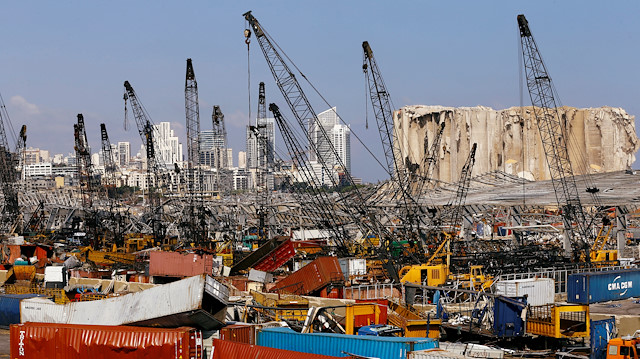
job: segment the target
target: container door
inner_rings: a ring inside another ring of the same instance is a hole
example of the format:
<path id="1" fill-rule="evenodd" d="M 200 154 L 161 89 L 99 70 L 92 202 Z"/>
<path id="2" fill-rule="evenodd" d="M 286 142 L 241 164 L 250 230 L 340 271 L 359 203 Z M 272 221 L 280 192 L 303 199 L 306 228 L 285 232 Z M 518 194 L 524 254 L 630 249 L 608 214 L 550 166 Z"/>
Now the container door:
<path id="1" fill-rule="evenodd" d="M 616 334 L 615 319 L 613 316 L 612 318 L 603 320 L 596 321 L 590 320 L 590 329 L 591 337 L 590 341 L 591 351 L 590 359 L 606 359 L 606 354 L 607 344 L 611 338 L 615 337 Z"/>

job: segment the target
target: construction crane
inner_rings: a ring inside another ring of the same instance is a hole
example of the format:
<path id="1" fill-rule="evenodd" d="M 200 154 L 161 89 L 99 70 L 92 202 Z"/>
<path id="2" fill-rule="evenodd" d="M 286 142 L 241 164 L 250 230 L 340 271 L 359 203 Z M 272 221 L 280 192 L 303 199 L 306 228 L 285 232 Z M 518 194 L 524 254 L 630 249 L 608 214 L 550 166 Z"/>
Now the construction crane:
<path id="1" fill-rule="evenodd" d="M 575 260 L 581 257 L 589 259 L 589 247 L 587 241 L 591 236 L 588 229 L 587 219 L 582 207 L 569 156 L 567 141 L 568 137 L 565 121 L 559 114 L 554 93 L 552 82 L 532 34 L 527 21 L 524 15 L 517 15 L 527 86 L 550 172 L 552 182 L 558 204 L 562 209 L 562 214 L 565 232 L 565 252 L 568 254 L 572 253 Z M 577 230 L 572 226 L 575 222 Z"/>
<path id="2" fill-rule="evenodd" d="M 165 169 L 156 156 L 156 131 L 150 117 L 139 100 L 134 90 L 128 81 L 124 81 L 125 92 L 124 96 L 126 112 L 126 101 L 130 101 L 132 108 L 138 131 L 145 146 L 147 173 L 146 181 L 148 190 L 147 194 L 149 212 L 148 217 L 150 220 L 153 233 L 156 240 L 164 239 L 164 230 L 161 221 L 163 209 L 160 203 L 160 199 L 155 189 L 160 186 L 160 171 Z"/>
<path id="3" fill-rule="evenodd" d="M 26 138 L 26 126 L 23 126 L 19 137 L 16 144 L 16 152 L 11 152 L 7 138 L 6 128 L 11 128 L 11 123 L 4 103 L 1 96 L 0 99 L 0 178 L 4 200 L 3 217 L 6 226 L 12 230 L 19 229 L 17 228 L 20 215 L 18 199 L 17 177 L 16 166 L 19 162 L 19 156 L 23 155 L 24 145 Z M 22 144 L 22 149 L 19 145 Z"/>
<path id="4" fill-rule="evenodd" d="M 269 177 L 273 169 L 274 155 L 270 137 L 269 136 L 270 132 L 266 123 L 267 113 L 265 85 L 264 82 L 259 82 L 259 91 L 257 113 L 256 126 L 250 126 L 250 133 L 256 138 L 257 166 L 257 204 L 256 213 L 258 217 L 258 230 L 259 242 L 263 242 L 269 238 L 269 232 L 267 227 L 268 219 L 268 207 L 270 196 Z"/>
<path id="5" fill-rule="evenodd" d="M 313 152 L 325 171 L 332 174 L 333 168 L 329 168 L 323 159 L 329 156 L 335 158 L 337 165 L 344 170 L 344 175 L 348 183 L 353 184 L 354 182 L 341 157 L 332 144 L 332 140 L 325 129 L 319 122 L 316 114 L 295 76 L 257 20 L 250 11 L 243 14 L 253 31 L 278 87 L 294 115 L 300 128 L 312 145 L 313 142 L 307 127 L 306 121 L 312 121 L 311 125 L 319 129 L 322 142 L 328 145 L 324 149 L 320 149 L 316 146 L 310 146 Z M 389 250 L 393 237 L 385 227 L 380 224 L 368 207 L 360 191 L 354 186 L 353 192 L 355 200 L 345 206 L 348 214 L 361 229 L 362 234 L 375 233 L 381 242 L 381 256 L 386 269 L 392 279 L 398 279 L 397 271 L 392 262 L 391 254 Z M 251 30 L 247 29 L 245 33 L 245 42 L 249 42 Z M 334 186 L 338 188 L 338 182 L 331 174 L 329 178 Z"/>
<path id="6" fill-rule="evenodd" d="M 191 58 L 187 59 L 185 83 L 185 102 L 186 124 L 187 148 L 187 176 L 188 204 L 188 213 L 187 238 L 193 238 L 196 243 L 203 243 L 205 238 L 204 227 L 198 219 L 198 215 L 203 215 L 200 201 L 201 196 L 197 195 L 201 188 L 201 183 L 199 174 L 200 146 L 199 138 L 200 132 L 199 104 L 198 97 L 198 88 L 194 70 Z"/>
<path id="7" fill-rule="evenodd" d="M 82 206 L 85 211 L 90 209 L 92 205 L 92 195 L 93 187 L 92 168 L 90 148 L 88 144 L 84 119 L 82 114 L 77 114 L 77 122 L 74 126 L 75 149 L 76 155 L 76 166 L 78 177 L 82 201 Z"/>
<path id="8" fill-rule="evenodd" d="M 386 171 L 397 184 L 399 189 L 403 205 L 405 221 L 409 226 L 408 230 L 412 231 L 414 225 L 419 228 L 419 221 L 415 217 L 417 209 L 420 213 L 420 208 L 409 193 L 410 180 L 407 174 L 406 168 L 401 150 L 394 135 L 393 114 L 390 96 L 385 84 L 380 70 L 374 57 L 373 52 L 368 42 L 364 41 L 362 44 L 363 52 L 363 70 L 367 83 L 370 98 L 377 124 L 387 166 Z"/>
<path id="9" fill-rule="evenodd" d="M 217 181 L 217 188 L 220 192 L 229 190 L 230 183 L 226 172 L 228 167 L 227 152 L 227 133 L 224 119 L 224 115 L 218 105 L 214 105 L 212 113 L 213 134 L 214 140 L 214 163 L 216 171 Z"/>
<path id="10" fill-rule="evenodd" d="M 105 178 L 104 183 L 107 193 L 108 197 L 113 198 L 115 197 L 116 193 L 115 189 L 117 184 L 117 178 L 118 168 L 115 162 L 111 145 L 105 124 L 101 122 L 100 126 L 101 132 L 101 137 L 102 155 L 105 173 Z"/>

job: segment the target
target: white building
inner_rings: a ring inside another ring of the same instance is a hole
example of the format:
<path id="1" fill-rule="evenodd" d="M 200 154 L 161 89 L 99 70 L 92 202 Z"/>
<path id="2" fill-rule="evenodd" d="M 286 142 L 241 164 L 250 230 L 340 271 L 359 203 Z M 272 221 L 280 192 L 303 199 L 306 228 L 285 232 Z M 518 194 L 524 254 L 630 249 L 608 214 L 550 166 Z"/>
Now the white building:
<path id="1" fill-rule="evenodd" d="M 308 169 L 299 169 L 299 171 L 313 172 L 321 184 L 328 185 L 327 181 L 331 182 L 331 178 L 338 179 L 340 173 L 347 171 L 350 173 L 351 169 L 350 140 L 350 129 L 348 126 L 341 124 L 337 113 L 336 106 L 317 115 L 317 121 L 309 120 L 310 150 L 310 163 Z M 331 173 L 321 167 L 323 161 Z M 313 150 L 311 146 L 317 147 L 317 152 Z"/>
<path id="2" fill-rule="evenodd" d="M 244 151 L 239 151 L 238 154 L 238 167 L 243 169 L 247 167 L 247 153 Z"/>
<path id="3" fill-rule="evenodd" d="M 51 176 L 53 172 L 53 167 L 51 162 L 46 163 L 40 163 L 30 164 L 23 166 L 22 177 L 24 180 L 26 177 L 43 176 Z"/>
<path id="4" fill-rule="evenodd" d="M 155 155 L 159 162 L 164 164 L 168 167 L 173 167 L 174 163 L 182 162 L 182 144 L 177 136 L 174 135 L 174 131 L 170 127 L 170 122 L 161 122 L 158 124 L 154 125 L 154 133 L 157 137 L 154 140 L 156 151 Z"/>
<path id="5" fill-rule="evenodd" d="M 251 169 L 259 168 L 264 168 L 268 165 L 273 165 L 274 161 L 275 136 L 274 127 L 274 118 L 258 118 L 256 121 L 256 126 L 254 126 L 261 139 L 257 139 L 256 132 L 251 129 L 251 126 L 247 126 L 246 131 L 246 140 L 247 148 L 246 155 L 247 167 Z"/>

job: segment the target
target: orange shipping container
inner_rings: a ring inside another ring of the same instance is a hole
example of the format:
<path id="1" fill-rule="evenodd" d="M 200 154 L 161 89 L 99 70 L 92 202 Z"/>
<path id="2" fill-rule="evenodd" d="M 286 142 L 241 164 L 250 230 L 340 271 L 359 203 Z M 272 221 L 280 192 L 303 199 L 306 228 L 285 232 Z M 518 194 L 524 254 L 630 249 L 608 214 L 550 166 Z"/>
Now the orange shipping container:
<path id="1" fill-rule="evenodd" d="M 182 358 L 196 359 L 203 358 L 202 336 L 200 331 L 192 328 L 184 327 L 173 329 L 119 326 L 75 325 L 63 324 L 35 323 L 25 323 L 10 326 L 10 358 L 34 359 L 47 358 L 80 359 L 89 358 L 94 359 L 145 358 L 160 359 L 169 358 L 173 359 Z"/>
<path id="2" fill-rule="evenodd" d="M 150 251 L 149 271 L 149 275 L 154 276 L 187 277 L 205 274 L 212 274 L 214 259 L 213 255 L 200 255 L 192 253 L 164 252 L 162 251 Z"/>

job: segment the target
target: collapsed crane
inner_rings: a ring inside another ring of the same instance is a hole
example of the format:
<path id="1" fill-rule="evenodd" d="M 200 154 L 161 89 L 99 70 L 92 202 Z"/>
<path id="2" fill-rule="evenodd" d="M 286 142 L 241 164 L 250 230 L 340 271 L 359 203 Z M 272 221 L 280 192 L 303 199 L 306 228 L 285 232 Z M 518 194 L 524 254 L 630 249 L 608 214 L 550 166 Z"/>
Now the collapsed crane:
<path id="1" fill-rule="evenodd" d="M 572 252 L 574 258 L 582 257 L 589 259 L 589 247 L 586 241 L 591 237 L 587 224 L 587 219 L 583 210 L 569 157 L 567 141 L 568 137 L 565 121 L 559 114 L 553 88 L 552 82 L 524 15 L 517 15 L 527 86 L 532 104 L 534 113 L 540 134 L 558 205 L 562 208 L 562 215 L 565 232 L 565 252 L 568 254 Z M 577 230 L 572 226 L 575 222 Z"/>
<path id="2" fill-rule="evenodd" d="M 147 199 L 149 209 L 147 215 L 151 223 L 153 234 L 156 240 L 164 238 L 164 229 L 161 220 L 163 211 L 158 193 L 156 193 L 156 188 L 160 186 L 160 172 L 164 167 L 156 155 L 156 132 L 153 123 L 140 102 L 134 90 L 128 81 L 124 81 L 125 92 L 124 96 L 126 112 L 126 102 L 130 101 L 138 130 L 145 147 L 147 174 L 146 178 L 148 191 Z"/>

